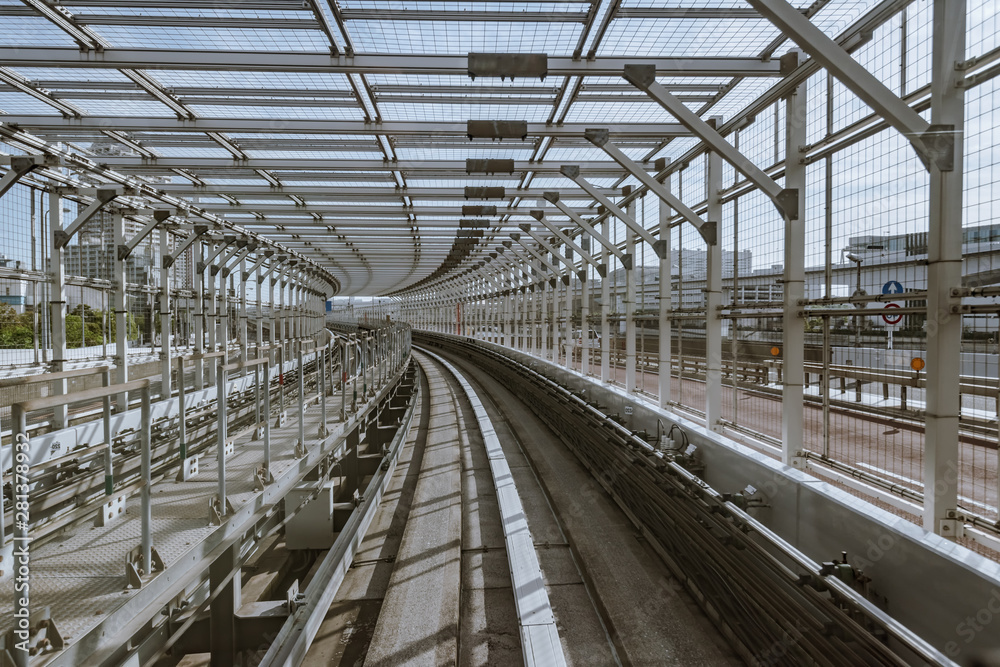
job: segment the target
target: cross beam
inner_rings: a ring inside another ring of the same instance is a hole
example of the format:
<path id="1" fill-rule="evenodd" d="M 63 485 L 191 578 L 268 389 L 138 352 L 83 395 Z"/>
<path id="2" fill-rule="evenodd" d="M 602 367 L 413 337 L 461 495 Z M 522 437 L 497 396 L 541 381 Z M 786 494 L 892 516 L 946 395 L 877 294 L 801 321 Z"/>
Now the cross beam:
<path id="1" fill-rule="evenodd" d="M 468 77 L 468 55 L 356 54 L 352 56 L 333 56 L 328 52 L 292 52 L 180 49 L 104 48 L 100 52 L 82 51 L 75 47 L 0 47 L 0 61 L 9 67 L 111 69 L 136 69 L 218 71 L 329 72 L 366 74 L 441 75 Z M 608 56 L 583 59 L 567 57 L 548 57 L 548 74 L 552 76 L 590 76 L 619 77 L 624 65 L 634 62 L 655 65 L 661 76 L 707 77 L 781 76 L 779 63 L 758 58 L 672 57 L 638 59 Z"/>
<path id="2" fill-rule="evenodd" d="M 620 260 L 624 263 L 626 256 L 618 246 L 612 242 L 602 233 L 582 218 L 574 213 L 570 208 L 560 202 L 560 196 L 559 192 L 547 191 L 543 195 L 544 199 L 550 202 L 558 208 L 585 231 L 595 238 L 606 248 Z"/>
<path id="3" fill-rule="evenodd" d="M 82 226 L 102 209 L 107 204 L 124 192 L 119 188 L 98 188 L 95 194 L 93 202 L 83 211 L 81 212 L 70 226 L 63 230 L 56 230 L 54 233 L 54 244 L 57 249 L 65 247 L 76 233 L 80 230 Z"/>
<path id="4" fill-rule="evenodd" d="M 714 245 L 717 241 L 716 222 L 704 220 L 682 202 L 654 178 L 647 173 L 640 165 L 629 158 L 619 149 L 610 142 L 606 130 L 601 129 L 588 130 L 587 137 L 593 144 L 599 147 L 661 199 L 680 213 L 682 217 L 694 226 L 708 245 Z M 664 259 L 665 244 L 650 242 L 659 257 Z"/>
<path id="5" fill-rule="evenodd" d="M 607 270 L 607 266 L 596 261 L 589 252 L 584 251 L 578 244 L 560 230 L 554 225 L 546 220 L 543 210 L 531 210 L 531 216 L 547 228 L 568 246 L 577 252 L 583 259 L 594 267 L 598 272 L 602 278 L 606 276 Z"/>
<path id="6" fill-rule="evenodd" d="M 560 173 L 576 182 L 596 200 L 624 223 L 632 231 L 639 236 L 652 247 L 659 256 L 661 246 L 651 234 L 631 216 L 602 194 L 598 189 L 581 176 L 579 166 L 575 165 L 563 165 L 560 169 Z"/>
<path id="7" fill-rule="evenodd" d="M 623 75 L 625 79 L 644 92 L 668 111 L 682 124 L 704 141 L 706 145 L 742 173 L 771 199 L 782 215 L 791 220 L 798 219 L 798 207 L 797 202 L 799 194 L 797 190 L 783 188 L 726 140 L 710 122 L 704 120 L 657 82 L 655 70 L 643 65 L 626 65 Z"/>
<path id="8" fill-rule="evenodd" d="M 908 139 L 927 169 L 932 161 L 943 171 L 954 170 L 954 127 L 947 125 L 931 125 L 850 55 L 846 50 L 817 27 L 797 9 L 784 0 L 746 0 L 750 5 L 835 76 L 850 90 Z"/>

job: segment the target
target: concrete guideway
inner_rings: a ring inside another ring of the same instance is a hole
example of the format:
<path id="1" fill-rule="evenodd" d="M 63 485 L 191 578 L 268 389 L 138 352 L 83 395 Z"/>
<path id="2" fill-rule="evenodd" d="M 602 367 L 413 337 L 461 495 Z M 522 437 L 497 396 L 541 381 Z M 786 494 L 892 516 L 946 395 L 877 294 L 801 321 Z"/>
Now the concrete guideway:
<path id="1" fill-rule="evenodd" d="M 501 439 L 532 530 L 568 660 L 572 665 L 645 664 L 684 664 L 741 665 L 724 640 L 647 543 L 581 462 L 521 399 L 468 360 L 445 350 L 440 352 L 472 380 Z"/>
<path id="2" fill-rule="evenodd" d="M 474 664 L 565 665 L 536 551 L 512 477 L 492 425 L 474 390 L 446 361 L 417 353 L 416 357 L 424 371 L 419 425 L 410 434 L 382 502 L 303 664 L 354 664 L 362 659 L 367 665 Z"/>

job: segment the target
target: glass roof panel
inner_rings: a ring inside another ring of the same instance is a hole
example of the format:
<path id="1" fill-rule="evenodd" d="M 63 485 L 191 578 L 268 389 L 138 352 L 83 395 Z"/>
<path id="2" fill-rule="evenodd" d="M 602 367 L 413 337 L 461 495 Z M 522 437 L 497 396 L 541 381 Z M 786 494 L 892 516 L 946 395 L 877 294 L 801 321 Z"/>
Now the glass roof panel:
<path id="1" fill-rule="evenodd" d="M 525 120 L 529 122 L 545 122 L 550 112 L 550 108 L 537 105 L 514 105 L 502 104 L 498 105 L 476 104 L 434 104 L 430 103 L 410 104 L 396 104 L 385 102 L 379 105 L 385 116 L 401 121 L 417 121 L 426 120 L 448 122 L 464 122 L 471 119 L 494 119 Z"/>
<path id="2" fill-rule="evenodd" d="M 0 113 L 15 114 L 48 115 L 61 115 L 60 111 L 52 106 L 42 101 L 15 91 L 11 88 L 0 88 Z"/>
<path id="3" fill-rule="evenodd" d="M 297 107 L 293 106 L 279 107 L 240 105 L 221 106 L 213 105 L 189 105 L 189 108 L 202 118 L 255 118 L 272 120 L 293 119 L 363 120 L 363 112 L 358 108 L 330 107 Z"/>
<path id="4" fill-rule="evenodd" d="M 780 32 L 764 19 L 728 19 L 720 20 L 698 19 L 664 19 L 627 18 L 614 20 L 599 50 L 600 55 L 628 55 L 650 57 L 705 57 L 709 56 L 728 57 L 753 57 L 760 53 Z"/>
<path id="5" fill-rule="evenodd" d="M 170 44 L 174 48 L 249 51 L 322 51 L 329 48 L 329 42 L 325 34 L 318 30 L 287 30 L 263 28 L 214 28 L 165 26 L 107 25 L 100 27 L 100 34 L 119 48 L 143 48 L 153 44 Z"/>
<path id="6" fill-rule="evenodd" d="M 433 54 L 483 52 L 547 53 L 551 55 L 569 55 L 575 47 L 583 25 L 571 23 L 461 21 L 437 21 L 353 20 L 348 23 L 358 53 L 408 53 Z"/>
<path id="7" fill-rule="evenodd" d="M 37 46 L 41 44 L 53 46 L 76 46 L 76 42 L 66 33 L 44 18 L 38 17 L 3 16 L 2 21 L 2 30 L 0 30 L 0 46 Z"/>

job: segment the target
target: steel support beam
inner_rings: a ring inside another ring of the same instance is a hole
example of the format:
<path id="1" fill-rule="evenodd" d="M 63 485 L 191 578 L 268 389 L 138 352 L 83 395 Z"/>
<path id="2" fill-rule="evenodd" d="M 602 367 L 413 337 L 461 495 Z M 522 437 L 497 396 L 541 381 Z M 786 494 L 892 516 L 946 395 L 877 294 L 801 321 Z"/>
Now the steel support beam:
<path id="1" fill-rule="evenodd" d="M 49 308 L 51 329 L 52 357 L 50 368 L 52 372 L 60 372 L 66 370 L 65 363 L 67 352 L 66 321 L 67 310 L 66 301 L 65 248 L 57 243 L 62 231 L 63 216 L 62 199 L 58 191 L 52 190 L 49 194 L 49 202 L 51 233 L 50 260 L 50 289 Z M 53 407 L 53 430 L 59 430 L 67 427 L 67 405 Z M 65 380 L 58 380 L 53 383 L 54 394 L 63 396 L 67 391 L 67 384 Z"/>
<path id="2" fill-rule="evenodd" d="M 608 132 L 604 129 L 595 129 L 588 131 L 587 139 L 603 150 L 620 165 L 639 180 L 652 192 L 665 201 L 685 219 L 694 226 L 708 245 L 716 244 L 717 228 L 703 220 L 688 207 L 659 183 L 656 179 L 646 172 L 640 165 L 629 158 L 619 149 L 610 142 Z M 658 255 L 662 255 L 662 251 L 652 237 L 640 226 L 642 238 L 651 245 Z"/>
<path id="3" fill-rule="evenodd" d="M 671 401 L 672 355 L 672 321 L 669 316 L 672 309 L 672 285 L 671 264 L 672 260 L 671 243 L 671 209 L 665 200 L 658 199 L 659 240 L 663 243 L 665 259 L 659 260 L 659 293 L 658 316 L 659 329 L 658 358 L 658 380 L 659 408 L 666 409 Z M 669 188 L 669 180 L 664 183 L 664 187 Z"/>
<path id="4" fill-rule="evenodd" d="M 408 54 L 355 54 L 351 56 L 331 56 L 329 52 L 288 53 L 254 50 L 145 49 L 105 48 L 98 53 L 90 51 L 83 52 L 75 47 L 32 48 L 28 47 L 0 47 L 0 61 L 10 67 L 109 69 L 154 69 L 211 71 L 328 72 L 368 74 L 422 74 L 468 77 L 468 56 Z M 709 77 L 777 77 L 782 74 L 778 63 L 757 58 L 669 58 L 600 57 L 583 59 L 567 57 L 548 57 L 548 74 L 552 76 L 587 76 L 618 77 L 626 64 L 653 64 L 660 76 Z"/>
<path id="5" fill-rule="evenodd" d="M 966 4 L 964 0 L 933 0 L 931 110 L 931 128 L 952 128 L 950 160 L 930 160 L 930 171 L 927 276 L 927 379 L 924 466 L 924 528 L 954 540 L 962 523 L 954 519 L 958 506 L 958 484 L 960 477 L 958 439 L 961 408 L 959 375 L 962 328 L 962 316 L 955 314 L 962 302 L 954 293 L 962 284 L 963 163 L 965 103 L 960 64 L 966 58 Z"/>
<path id="6" fill-rule="evenodd" d="M 784 217 L 784 284 L 782 330 L 782 462 L 788 465 L 800 465 L 802 461 L 797 455 L 804 442 L 804 373 L 805 319 L 800 314 L 799 304 L 805 299 L 805 260 L 806 250 L 805 233 L 806 169 L 803 152 L 807 142 L 807 119 L 808 79 L 786 97 L 785 148 L 785 185 L 788 190 L 795 190 L 798 194 L 794 200 L 796 212 L 786 211 Z M 798 52 L 792 51 L 787 57 L 797 62 Z M 823 379 L 829 387 L 829 378 Z"/>
<path id="7" fill-rule="evenodd" d="M 627 65 L 624 71 L 624 78 L 666 109 L 682 124 L 702 140 L 710 149 L 718 154 L 746 177 L 770 198 L 783 216 L 791 218 L 798 213 L 798 192 L 792 188 L 783 188 L 728 142 L 716 129 L 722 122 L 711 123 L 704 120 L 656 81 L 656 72 L 646 66 Z"/>
<path id="8" fill-rule="evenodd" d="M 722 275 L 722 259 L 721 244 L 713 243 L 706 246 L 706 280 L 705 293 L 706 357 L 705 411 L 705 424 L 709 430 L 720 431 L 722 387 L 722 321 L 719 311 L 721 303 Z M 706 184 L 707 204 L 706 219 L 717 228 L 722 216 L 721 192 L 722 188 L 722 157 L 718 152 L 710 151 L 707 155 Z"/>
<path id="9" fill-rule="evenodd" d="M 938 170 L 949 171 L 962 165 L 955 160 L 955 146 L 954 123 L 938 123 L 930 124 L 850 55 L 847 51 L 828 36 L 797 9 L 785 0 L 746 0 L 750 5 L 823 66 L 843 84 L 908 139 L 925 165 L 930 169 L 930 162 L 936 162 Z M 964 61 L 964 55 L 957 60 Z"/>
<path id="10" fill-rule="evenodd" d="M 581 175 L 579 165 L 563 165 L 560 169 L 560 173 L 577 183 L 597 201 L 628 227 L 632 232 L 640 237 L 656 251 L 657 247 L 657 240 L 630 215 L 619 207 L 585 179 Z"/>

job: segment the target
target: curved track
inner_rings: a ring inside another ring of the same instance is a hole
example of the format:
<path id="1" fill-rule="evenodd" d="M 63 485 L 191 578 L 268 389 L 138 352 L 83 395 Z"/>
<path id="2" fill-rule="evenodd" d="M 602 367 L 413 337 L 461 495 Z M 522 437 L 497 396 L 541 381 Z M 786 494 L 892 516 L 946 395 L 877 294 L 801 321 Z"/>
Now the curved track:
<path id="1" fill-rule="evenodd" d="M 411 432 L 381 506 L 303 665 L 380 665 L 417 664 L 514 665 L 525 661 L 525 652 L 518 635 L 518 608 L 495 485 L 481 427 L 469 399 L 449 371 L 430 355 L 414 353 L 423 370 L 419 418 Z M 445 355 L 471 385 L 488 415 L 522 505 L 567 665 L 739 664 L 723 640 L 614 503 L 552 432 L 535 418 L 528 407 L 482 371 L 454 355 Z"/>

